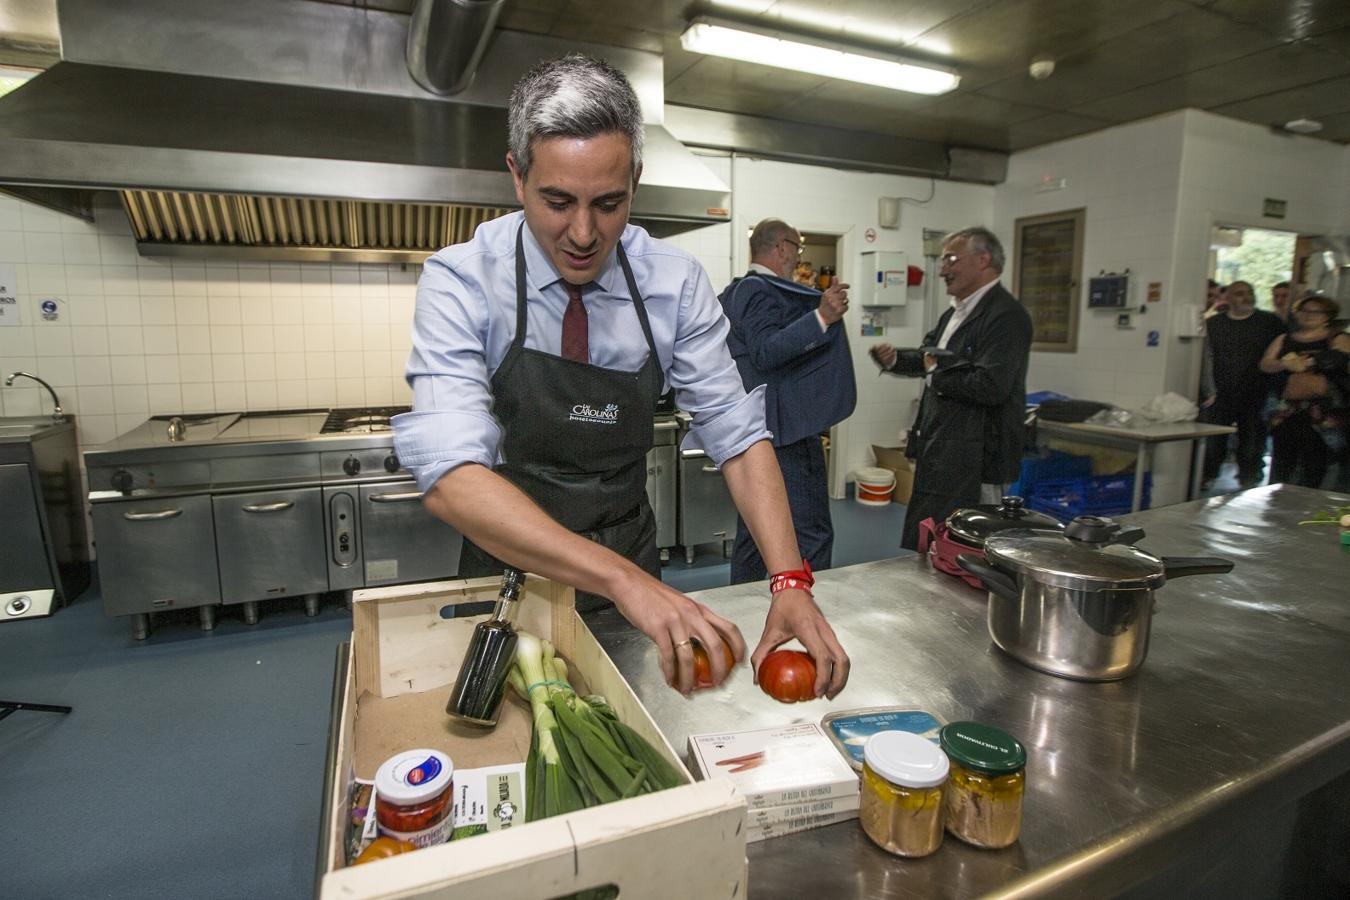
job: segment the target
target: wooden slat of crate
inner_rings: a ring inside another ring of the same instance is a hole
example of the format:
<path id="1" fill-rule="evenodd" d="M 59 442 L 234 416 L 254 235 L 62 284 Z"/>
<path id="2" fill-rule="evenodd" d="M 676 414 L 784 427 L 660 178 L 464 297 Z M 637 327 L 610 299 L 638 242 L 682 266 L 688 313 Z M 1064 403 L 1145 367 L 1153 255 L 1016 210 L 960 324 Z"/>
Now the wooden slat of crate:
<path id="1" fill-rule="evenodd" d="M 447 605 L 495 598 L 497 578 L 359 591 L 354 596 L 353 662 L 349 669 L 334 771 L 328 774 L 332 815 L 325 825 L 332 845 L 318 893 L 323 898 L 461 897 L 483 895 L 504 898 L 549 898 L 608 883 L 619 885 L 622 898 L 668 896 L 675 890 L 698 897 L 740 897 L 745 893 L 744 800 L 722 781 L 702 782 L 432 848 L 359 867 L 341 868 L 347 794 L 356 771 L 356 736 L 362 698 L 398 698 L 411 693 L 443 692 L 453 681 L 476 619 L 444 619 L 439 612 Z M 524 587 L 516 621 L 521 628 L 552 640 L 592 690 L 605 695 L 622 719 L 645 737 L 687 778 L 689 772 L 574 610 L 572 589 L 530 576 Z"/>

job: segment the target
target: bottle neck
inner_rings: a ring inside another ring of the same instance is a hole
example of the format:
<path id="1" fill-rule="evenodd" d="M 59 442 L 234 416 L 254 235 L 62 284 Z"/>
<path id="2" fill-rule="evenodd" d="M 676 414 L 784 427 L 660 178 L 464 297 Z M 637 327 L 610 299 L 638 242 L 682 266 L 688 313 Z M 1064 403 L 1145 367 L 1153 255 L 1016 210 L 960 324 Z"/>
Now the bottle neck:
<path id="1" fill-rule="evenodd" d="M 512 623 L 517 605 L 515 598 L 499 597 L 496 602 L 490 621 L 501 623 Z"/>

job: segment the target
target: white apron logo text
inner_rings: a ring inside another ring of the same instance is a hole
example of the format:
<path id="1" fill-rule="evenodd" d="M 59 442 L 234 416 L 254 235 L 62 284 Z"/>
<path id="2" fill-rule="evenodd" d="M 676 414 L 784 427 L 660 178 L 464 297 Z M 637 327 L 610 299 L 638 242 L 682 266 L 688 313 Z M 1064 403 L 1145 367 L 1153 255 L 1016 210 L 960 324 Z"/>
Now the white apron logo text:
<path id="1" fill-rule="evenodd" d="M 606 405 L 603 410 L 598 410 L 585 403 L 574 405 L 569 416 L 569 421 L 575 421 L 601 425 L 614 425 L 618 423 L 619 411 L 618 404 L 611 403 Z"/>

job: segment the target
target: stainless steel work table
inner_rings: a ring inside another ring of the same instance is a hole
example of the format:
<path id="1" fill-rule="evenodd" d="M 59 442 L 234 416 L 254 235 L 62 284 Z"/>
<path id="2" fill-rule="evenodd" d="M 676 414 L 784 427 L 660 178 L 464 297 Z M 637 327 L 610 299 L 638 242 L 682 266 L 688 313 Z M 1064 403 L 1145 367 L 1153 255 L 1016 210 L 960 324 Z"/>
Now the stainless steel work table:
<path id="1" fill-rule="evenodd" d="M 677 750 L 684 751 L 688 734 L 820 719 L 830 711 L 883 705 L 925 709 L 948 721 L 974 719 L 1002 727 L 1025 742 L 1029 755 L 1021 841 L 1002 851 L 980 851 L 948 836 L 938 853 L 918 861 L 892 857 L 871 844 L 854 821 L 749 845 L 750 897 L 947 897 L 1047 894 L 1103 897 L 1128 891 L 1169 872 L 1258 865 L 1262 853 L 1287 852 L 1298 799 L 1350 770 L 1350 556 L 1337 547 L 1337 528 L 1294 524 L 1327 504 L 1350 504 L 1350 497 L 1292 487 L 1274 486 L 1129 516 L 1149 533 L 1140 546 L 1167 555 L 1217 555 L 1236 561 L 1231 575 L 1180 578 L 1161 589 L 1148 657 L 1138 675 L 1117 683 L 1078 683 L 1029 670 L 994 648 L 986 634 L 985 595 L 909 556 L 819 573 L 815 592 L 853 661 L 851 682 L 836 700 L 782 706 L 754 688 L 748 668 L 739 669 L 727 687 L 685 699 L 663 684 L 654 646 L 610 610 L 587 617 L 593 630 Z M 763 583 L 707 590 L 694 595 L 737 623 L 753 649 L 768 601 Z M 1244 883 L 1250 896 L 1264 896 L 1259 873 Z"/>
<path id="2" fill-rule="evenodd" d="M 1190 475 L 1188 479 L 1189 497 L 1197 497 L 1200 492 L 1204 453 L 1207 438 L 1235 433 L 1237 429 L 1227 425 L 1216 425 L 1198 422 L 1160 423 L 1129 427 L 1057 422 L 1038 419 L 1036 427 L 1038 434 L 1135 449 L 1136 458 L 1131 506 L 1133 513 L 1141 510 L 1145 473 L 1151 468 L 1153 447 L 1157 444 L 1178 441 L 1194 441 L 1194 449 Z"/>

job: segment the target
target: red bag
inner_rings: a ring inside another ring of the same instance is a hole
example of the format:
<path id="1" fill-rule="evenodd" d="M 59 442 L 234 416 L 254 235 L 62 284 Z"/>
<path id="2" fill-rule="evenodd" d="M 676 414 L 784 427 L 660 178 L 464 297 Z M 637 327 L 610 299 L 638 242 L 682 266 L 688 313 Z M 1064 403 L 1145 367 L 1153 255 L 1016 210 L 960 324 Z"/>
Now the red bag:
<path id="1" fill-rule="evenodd" d="M 938 524 L 931 517 L 921 521 L 919 525 L 918 552 L 927 554 L 932 565 L 935 569 L 957 577 L 974 587 L 982 591 L 986 590 L 979 578 L 961 568 L 955 559 L 959 554 L 968 553 L 985 560 L 984 552 L 957 542 L 949 536 L 946 522 Z"/>

